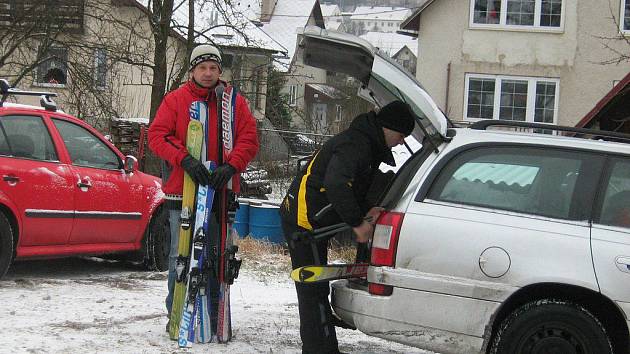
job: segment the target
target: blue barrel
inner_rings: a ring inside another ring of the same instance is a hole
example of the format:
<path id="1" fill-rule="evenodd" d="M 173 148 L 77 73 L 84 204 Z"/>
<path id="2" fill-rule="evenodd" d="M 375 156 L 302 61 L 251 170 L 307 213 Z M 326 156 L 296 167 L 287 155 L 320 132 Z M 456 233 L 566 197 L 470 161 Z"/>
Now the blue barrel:
<path id="1" fill-rule="evenodd" d="M 234 227 L 239 236 L 242 237 L 248 236 L 250 231 L 249 224 L 249 213 L 250 205 L 248 201 L 239 200 L 239 209 L 237 209 L 235 217 Z"/>
<path id="2" fill-rule="evenodd" d="M 279 211 L 279 206 L 260 203 L 255 203 L 251 202 L 249 210 L 249 222 L 250 234 L 253 238 L 260 239 L 266 239 L 273 243 L 284 243 L 284 238 L 281 226 Z"/>

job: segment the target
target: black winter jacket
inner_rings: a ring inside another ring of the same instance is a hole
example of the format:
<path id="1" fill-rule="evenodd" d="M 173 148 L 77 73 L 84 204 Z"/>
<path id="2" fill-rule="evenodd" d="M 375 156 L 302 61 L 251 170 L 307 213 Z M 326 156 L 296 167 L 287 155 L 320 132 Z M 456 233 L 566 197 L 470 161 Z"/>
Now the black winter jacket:
<path id="1" fill-rule="evenodd" d="M 372 206 L 368 200 L 367 195 L 376 174 L 381 172 L 377 169 L 382 162 L 394 166 L 394 159 L 390 148 L 386 145 L 382 129 L 377 121 L 374 111 L 356 117 L 347 130 L 331 138 L 313 156 L 305 168 L 299 172 L 289 188 L 280 209 L 281 215 L 284 221 L 304 228 L 308 230 L 343 222 L 355 227 L 361 224 L 363 217 Z M 331 208 L 316 219 L 314 215 L 331 203 Z"/>

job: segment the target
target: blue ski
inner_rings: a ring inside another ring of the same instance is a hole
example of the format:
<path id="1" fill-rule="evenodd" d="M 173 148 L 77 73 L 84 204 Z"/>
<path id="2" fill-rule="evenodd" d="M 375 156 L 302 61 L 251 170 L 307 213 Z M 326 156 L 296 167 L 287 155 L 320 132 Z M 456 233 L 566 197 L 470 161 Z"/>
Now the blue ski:
<path id="1" fill-rule="evenodd" d="M 186 294 L 185 299 L 183 312 L 180 324 L 178 343 L 180 347 L 190 347 L 195 340 L 195 318 L 197 314 L 197 309 L 201 310 L 197 304 L 197 297 L 201 288 L 204 287 L 204 275 L 202 271 L 202 258 L 204 246 L 206 239 L 206 232 L 203 228 L 203 222 L 206 212 L 206 203 L 208 192 L 208 187 L 199 185 L 197 189 L 195 223 L 193 230 L 193 237 L 191 247 Z M 205 315 L 199 314 L 203 317 Z"/>

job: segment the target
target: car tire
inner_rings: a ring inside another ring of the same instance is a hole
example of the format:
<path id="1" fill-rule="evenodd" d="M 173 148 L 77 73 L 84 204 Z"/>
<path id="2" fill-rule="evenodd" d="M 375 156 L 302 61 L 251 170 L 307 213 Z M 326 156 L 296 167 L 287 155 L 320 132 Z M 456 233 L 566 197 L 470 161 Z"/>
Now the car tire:
<path id="1" fill-rule="evenodd" d="M 143 248 L 143 264 L 146 269 L 152 271 L 164 271 L 168 270 L 170 242 L 170 229 L 167 212 L 167 208 L 160 208 L 154 212 L 154 214 L 145 232 Z"/>
<path id="2" fill-rule="evenodd" d="M 601 354 L 612 353 L 612 345 L 601 322 L 584 307 L 568 301 L 549 299 L 544 299 L 525 304 L 510 314 L 502 323 L 492 342 L 490 353 L 495 354 L 522 353 L 520 354 L 539 353 L 582 353 Z"/>
<path id="3" fill-rule="evenodd" d="M 14 253 L 13 238 L 13 232 L 11 224 L 4 213 L 0 212 L 0 279 L 6 274 L 12 262 Z"/>

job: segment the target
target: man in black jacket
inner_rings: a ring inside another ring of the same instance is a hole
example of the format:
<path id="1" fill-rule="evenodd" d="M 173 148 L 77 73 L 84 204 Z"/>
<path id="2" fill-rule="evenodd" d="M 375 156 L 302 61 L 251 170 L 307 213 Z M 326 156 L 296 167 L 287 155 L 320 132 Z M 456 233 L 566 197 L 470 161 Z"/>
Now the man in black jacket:
<path id="1" fill-rule="evenodd" d="M 408 104 L 397 100 L 386 105 L 377 113 L 373 111 L 357 116 L 347 130 L 331 138 L 312 157 L 305 169 L 300 171 L 290 186 L 280 209 L 284 234 L 289 246 L 293 269 L 306 265 L 326 264 L 328 239 L 314 243 L 292 241 L 291 236 L 298 231 L 304 231 L 344 222 L 352 226 L 357 242 L 367 243 L 373 234 L 373 223 L 381 210 L 368 203 L 367 194 L 381 163 L 396 165 L 390 148 L 402 144 L 414 127 L 414 115 Z M 300 329 L 303 353 L 339 353 L 334 325 L 340 321 L 334 317 L 328 299 L 330 284 L 326 283 L 296 284 L 300 318 Z M 373 216 L 372 222 L 363 219 L 367 216 Z M 333 208 L 319 213 L 330 204 Z"/>

